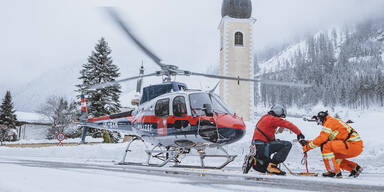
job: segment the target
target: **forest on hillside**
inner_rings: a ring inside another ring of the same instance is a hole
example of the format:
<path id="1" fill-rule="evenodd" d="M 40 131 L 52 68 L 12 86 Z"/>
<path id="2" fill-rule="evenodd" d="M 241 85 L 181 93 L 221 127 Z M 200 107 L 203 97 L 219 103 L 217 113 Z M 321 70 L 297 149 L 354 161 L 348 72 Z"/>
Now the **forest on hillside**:
<path id="1" fill-rule="evenodd" d="M 384 20 L 382 16 L 381 18 L 370 19 L 355 25 L 345 26 L 343 28 L 327 30 L 316 34 L 305 39 L 305 48 L 295 50 L 295 54 L 288 58 L 278 64 L 278 72 L 271 73 L 265 70 L 262 78 L 276 80 L 302 82 L 314 85 L 309 88 L 298 88 L 267 85 L 262 84 L 255 88 L 255 101 L 266 106 L 268 106 L 278 103 L 288 106 L 299 106 L 304 107 L 319 104 L 330 107 L 339 106 L 343 106 L 351 108 L 369 108 L 375 106 L 384 106 Z M 266 52 L 257 57 L 266 59 L 271 58 L 273 54 Z M 277 51 L 272 49 L 276 58 L 278 56 Z M 255 68 L 258 69 L 260 63 L 255 63 Z M 290 46 L 281 46 L 286 50 Z"/>

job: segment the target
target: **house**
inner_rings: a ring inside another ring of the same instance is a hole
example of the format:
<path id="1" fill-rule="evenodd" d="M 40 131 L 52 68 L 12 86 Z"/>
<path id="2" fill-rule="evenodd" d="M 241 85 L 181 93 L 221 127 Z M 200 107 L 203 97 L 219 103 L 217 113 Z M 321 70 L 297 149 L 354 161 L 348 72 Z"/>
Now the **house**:
<path id="1" fill-rule="evenodd" d="M 48 129 L 52 126 L 50 119 L 46 116 L 42 114 L 30 112 L 26 112 L 16 111 L 15 113 L 17 117 L 18 122 L 18 126 L 17 131 L 19 140 L 32 140 L 45 139 L 47 134 Z"/>

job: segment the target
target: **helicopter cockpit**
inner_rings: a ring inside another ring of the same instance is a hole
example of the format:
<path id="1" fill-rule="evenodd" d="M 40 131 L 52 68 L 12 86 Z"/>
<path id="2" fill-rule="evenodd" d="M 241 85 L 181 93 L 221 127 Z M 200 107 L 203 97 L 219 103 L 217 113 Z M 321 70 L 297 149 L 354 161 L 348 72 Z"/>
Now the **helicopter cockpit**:
<path id="1" fill-rule="evenodd" d="M 203 92 L 199 93 L 195 93 L 189 94 L 189 98 L 191 107 L 192 115 L 197 116 L 210 115 L 208 111 L 211 111 L 216 113 L 233 114 L 233 113 L 225 104 L 221 99 L 220 97 L 213 93 L 208 93 Z"/>

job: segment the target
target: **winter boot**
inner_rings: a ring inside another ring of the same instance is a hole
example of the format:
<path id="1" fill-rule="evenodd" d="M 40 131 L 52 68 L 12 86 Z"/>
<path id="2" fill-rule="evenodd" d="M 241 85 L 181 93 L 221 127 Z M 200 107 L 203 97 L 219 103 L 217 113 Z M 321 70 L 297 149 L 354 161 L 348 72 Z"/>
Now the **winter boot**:
<path id="1" fill-rule="evenodd" d="M 326 172 L 322 174 L 324 178 L 325 177 L 335 177 L 336 175 L 336 178 L 342 178 L 342 176 L 341 172 L 337 173 L 331 172 Z"/>
<path id="2" fill-rule="evenodd" d="M 272 163 L 269 163 L 269 164 L 267 168 L 267 172 L 271 174 L 282 175 L 286 175 L 286 172 L 282 171 L 278 168 L 276 164 Z"/>
<path id="3" fill-rule="evenodd" d="M 354 176 L 352 177 L 357 178 L 360 174 L 362 172 L 363 168 L 358 165 L 351 171 L 351 172 L 349 176 L 349 177 Z"/>

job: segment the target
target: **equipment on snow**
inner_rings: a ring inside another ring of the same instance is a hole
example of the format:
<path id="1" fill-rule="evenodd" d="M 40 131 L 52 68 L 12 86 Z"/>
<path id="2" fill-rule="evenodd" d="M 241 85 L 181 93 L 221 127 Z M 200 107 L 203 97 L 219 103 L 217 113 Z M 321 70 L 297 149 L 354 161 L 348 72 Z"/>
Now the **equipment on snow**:
<path id="1" fill-rule="evenodd" d="M 306 151 L 303 156 L 303 160 L 302 158 L 301 162 L 304 166 L 305 163 L 306 168 L 306 172 L 302 172 L 299 174 L 303 175 L 314 176 L 318 176 L 318 174 L 319 173 L 309 172 L 308 165 L 308 157 Z"/>
<path id="2" fill-rule="evenodd" d="M 303 158 L 301 162 L 301 163 L 306 165 L 306 172 L 295 173 L 291 171 L 285 163 L 283 163 L 284 166 L 288 171 L 291 175 L 300 176 L 318 176 L 318 173 L 310 172 L 309 173 L 307 159 L 306 153 L 305 153 Z"/>

